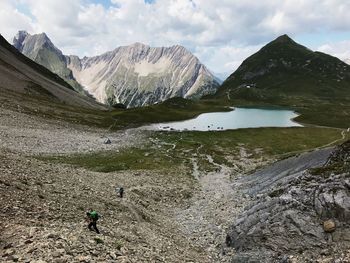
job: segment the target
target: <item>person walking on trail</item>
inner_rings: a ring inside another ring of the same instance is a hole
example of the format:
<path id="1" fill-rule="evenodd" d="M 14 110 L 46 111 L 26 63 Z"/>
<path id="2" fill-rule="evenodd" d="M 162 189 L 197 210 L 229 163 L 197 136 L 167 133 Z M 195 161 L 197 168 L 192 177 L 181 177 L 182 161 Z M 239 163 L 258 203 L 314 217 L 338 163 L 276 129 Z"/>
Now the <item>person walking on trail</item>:
<path id="1" fill-rule="evenodd" d="M 99 218 L 99 214 L 95 211 L 91 209 L 86 213 L 86 214 L 88 218 L 89 222 L 89 223 L 88 227 L 90 231 L 92 231 L 92 227 L 93 227 L 97 234 L 101 234 L 100 233 L 97 227 L 97 222 Z"/>
<path id="2" fill-rule="evenodd" d="M 124 188 L 122 187 L 117 187 L 116 189 L 117 195 L 121 198 L 123 198 Z"/>

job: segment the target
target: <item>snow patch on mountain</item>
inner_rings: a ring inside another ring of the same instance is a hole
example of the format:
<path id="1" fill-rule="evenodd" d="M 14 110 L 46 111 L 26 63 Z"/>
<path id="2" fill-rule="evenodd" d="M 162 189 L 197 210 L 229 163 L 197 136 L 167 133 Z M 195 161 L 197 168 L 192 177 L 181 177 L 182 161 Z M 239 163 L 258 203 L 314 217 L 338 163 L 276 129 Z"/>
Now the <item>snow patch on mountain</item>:
<path id="1" fill-rule="evenodd" d="M 68 68 L 72 70 L 74 77 L 100 102 L 108 104 L 122 103 L 130 107 L 135 107 L 149 105 L 163 101 L 172 97 L 197 98 L 209 94 L 214 93 L 219 85 L 218 81 L 213 75 L 196 57 L 183 47 L 178 45 L 170 47 L 152 47 L 140 43 L 136 43 L 132 45 L 120 47 L 114 50 L 95 57 L 85 57 L 82 59 L 72 56 L 67 59 L 68 63 Z"/>
<path id="2" fill-rule="evenodd" d="M 135 66 L 134 71 L 141 77 L 146 77 L 151 74 L 160 74 L 164 72 L 169 68 L 171 64 L 171 60 L 170 59 L 166 57 L 162 57 L 160 60 L 155 63 L 147 61 L 141 61 L 135 64 Z"/>

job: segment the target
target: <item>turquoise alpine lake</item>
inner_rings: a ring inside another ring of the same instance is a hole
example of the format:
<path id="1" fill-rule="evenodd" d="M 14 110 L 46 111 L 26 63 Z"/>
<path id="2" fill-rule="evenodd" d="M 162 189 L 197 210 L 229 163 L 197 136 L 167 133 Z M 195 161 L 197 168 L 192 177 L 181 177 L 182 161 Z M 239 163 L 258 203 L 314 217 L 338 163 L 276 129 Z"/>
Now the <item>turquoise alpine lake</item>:
<path id="1" fill-rule="evenodd" d="M 291 120 L 299 115 L 291 110 L 244 108 L 233 108 L 233 110 L 228 112 L 217 112 L 200 114 L 197 118 L 181 121 L 155 124 L 144 127 L 145 129 L 156 130 L 197 131 L 216 131 L 236 129 L 247 128 L 274 127 L 301 127 L 301 125 Z"/>

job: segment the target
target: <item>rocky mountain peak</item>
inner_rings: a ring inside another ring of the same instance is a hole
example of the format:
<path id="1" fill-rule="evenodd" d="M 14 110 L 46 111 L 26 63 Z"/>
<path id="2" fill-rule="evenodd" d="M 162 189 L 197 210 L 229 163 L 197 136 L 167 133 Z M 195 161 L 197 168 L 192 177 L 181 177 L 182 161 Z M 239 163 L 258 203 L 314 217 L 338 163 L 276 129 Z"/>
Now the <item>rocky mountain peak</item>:
<path id="1" fill-rule="evenodd" d="M 25 39 L 29 34 L 28 32 L 24 30 L 20 30 L 13 39 L 13 45 L 17 48 L 15 49 L 21 50 L 22 46 L 23 43 Z"/>
<path id="2" fill-rule="evenodd" d="M 54 46 L 54 45 L 49 38 L 44 32 L 39 34 L 36 34 L 32 35 L 25 31 L 19 31 L 16 35 L 13 40 L 13 46 L 14 46 L 20 51 L 29 57 L 33 59 L 36 54 L 37 54 L 38 50 L 42 49 L 43 47 L 51 49 L 58 53 L 60 55 L 62 55 L 62 52 Z"/>
<path id="3" fill-rule="evenodd" d="M 36 34 L 32 35 L 25 31 L 19 31 L 13 40 L 13 46 L 23 54 L 39 64 L 45 67 L 65 80 L 69 84 L 77 91 L 83 94 L 87 94 L 86 93 L 81 86 L 74 78 L 71 71 L 67 67 L 67 59 L 62 53 L 51 41 L 48 36 L 44 33 Z"/>
<path id="4" fill-rule="evenodd" d="M 183 46 L 179 45 L 173 45 L 175 46 L 171 46 L 170 48 L 172 51 L 173 52 L 180 55 L 189 55 L 193 56 L 192 53 Z"/>
<path id="5" fill-rule="evenodd" d="M 140 42 L 136 42 L 126 47 L 136 48 L 138 49 L 149 48 L 149 46 Z"/>
<path id="6" fill-rule="evenodd" d="M 47 37 L 46 33 L 43 32 L 38 34 L 33 35 L 33 37 L 44 41 L 52 43 L 48 36 Z"/>
<path id="7" fill-rule="evenodd" d="M 284 34 L 278 37 L 273 41 L 271 42 L 286 43 L 295 43 L 292 38 L 291 38 L 286 34 Z"/>
<path id="8" fill-rule="evenodd" d="M 302 105 L 300 98 L 301 97 L 310 99 L 310 104 L 316 98 L 329 99 L 340 98 L 347 95 L 349 91 L 350 75 L 350 66 L 336 58 L 321 52 L 315 52 L 302 45 L 297 43 L 284 34 L 266 45 L 257 52 L 246 59 L 234 73 L 223 83 L 217 95 L 223 97 L 227 97 L 229 93 L 231 98 L 258 101 L 267 101 L 280 104 L 293 102 L 293 105 Z M 247 89 L 252 86 L 255 88 Z"/>
<path id="9" fill-rule="evenodd" d="M 100 102 L 112 105 L 122 103 L 129 107 L 135 107 L 153 104 L 174 97 L 197 98 L 215 92 L 219 84 L 217 80 L 199 60 L 184 47 L 177 45 L 169 47 L 151 47 L 142 43 L 134 43 L 134 44 L 117 48 L 110 52 L 107 52 L 99 56 L 83 58 L 80 62 L 75 59 L 69 59 L 68 67 L 72 70 L 74 77 Z"/>

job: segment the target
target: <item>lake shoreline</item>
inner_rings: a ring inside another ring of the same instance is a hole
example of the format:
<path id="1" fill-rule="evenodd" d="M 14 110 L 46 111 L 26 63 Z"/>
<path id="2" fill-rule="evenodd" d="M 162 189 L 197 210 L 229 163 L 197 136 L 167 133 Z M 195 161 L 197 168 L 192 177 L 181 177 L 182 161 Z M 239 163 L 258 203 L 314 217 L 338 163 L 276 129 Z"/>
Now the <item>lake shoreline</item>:
<path id="1" fill-rule="evenodd" d="M 280 127 L 302 127 L 305 126 L 293 120 L 300 116 L 300 114 L 292 110 L 280 109 L 268 107 L 269 108 L 255 107 L 235 107 L 230 107 L 231 111 L 225 112 L 214 112 L 201 114 L 194 118 L 182 121 L 174 122 L 152 124 L 140 128 L 145 130 L 162 131 L 217 131 L 232 130 L 246 128 Z"/>

